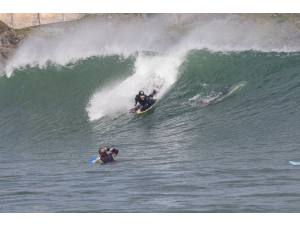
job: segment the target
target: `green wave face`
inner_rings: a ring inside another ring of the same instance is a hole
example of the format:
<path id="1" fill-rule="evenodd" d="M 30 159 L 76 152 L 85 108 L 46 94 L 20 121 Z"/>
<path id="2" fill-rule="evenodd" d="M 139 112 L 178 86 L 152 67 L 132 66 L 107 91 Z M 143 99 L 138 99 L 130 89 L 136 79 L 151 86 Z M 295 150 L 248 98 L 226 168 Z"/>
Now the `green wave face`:
<path id="1" fill-rule="evenodd" d="M 284 106 L 294 99 L 284 97 L 291 95 L 290 91 L 296 91 L 294 86 L 297 82 L 297 78 L 294 74 L 297 69 L 298 54 L 287 54 L 248 52 L 226 54 L 195 50 L 188 53 L 178 69 L 176 82 L 170 87 L 164 95 L 160 97 L 159 106 L 155 113 L 167 119 L 169 115 L 183 116 L 182 112 L 199 114 L 203 114 L 205 110 L 220 110 L 221 114 L 227 114 L 227 110 L 234 112 L 236 106 L 258 111 L 263 107 L 267 114 L 271 113 L 274 107 L 280 112 L 285 113 L 287 109 L 279 107 L 278 101 L 280 98 Z M 4 114 L 9 116 L 8 121 L 22 120 L 22 119 L 10 112 L 18 113 L 25 117 L 28 124 L 32 127 L 38 121 L 36 125 L 41 127 L 46 126 L 49 121 L 56 122 L 57 126 L 67 128 L 70 120 L 80 122 L 89 126 L 93 126 L 102 121 L 109 121 L 113 123 L 114 118 L 128 120 L 127 111 L 119 111 L 113 116 L 114 111 L 110 111 L 104 118 L 97 118 L 96 122 L 90 120 L 87 109 L 92 104 L 90 100 L 94 94 L 103 90 L 108 92 L 131 78 L 135 71 L 136 58 L 132 57 L 125 59 L 115 56 L 102 58 L 93 58 L 82 61 L 70 67 L 57 68 L 53 66 L 43 70 L 35 68 L 17 71 L 13 77 L 9 78 L 1 77 L 1 107 Z M 127 87 L 125 84 L 120 93 L 129 99 L 129 108 L 134 103 L 133 99 L 136 93 L 126 95 Z M 201 101 L 206 99 L 222 103 L 206 108 L 201 107 Z M 123 104 L 111 95 L 104 96 L 108 104 Z M 249 113 L 249 110 L 242 110 L 238 113 Z M 116 102 L 109 102 L 112 98 Z M 292 106 L 298 108 L 297 103 Z M 266 104 L 271 107 L 266 108 Z M 131 89 L 130 82 L 128 85 Z"/>

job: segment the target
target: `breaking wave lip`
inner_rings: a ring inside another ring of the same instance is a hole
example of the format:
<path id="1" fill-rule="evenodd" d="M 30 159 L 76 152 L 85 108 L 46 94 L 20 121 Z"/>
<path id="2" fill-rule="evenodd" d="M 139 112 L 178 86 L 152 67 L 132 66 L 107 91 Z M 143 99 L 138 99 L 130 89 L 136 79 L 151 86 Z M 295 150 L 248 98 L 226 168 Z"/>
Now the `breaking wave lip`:
<path id="1" fill-rule="evenodd" d="M 63 25 L 58 25 L 51 28 L 42 28 L 34 33 L 21 44 L 13 57 L 9 60 L 4 69 L 7 76 L 11 76 L 15 69 L 30 66 L 36 66 L 42 68 L 46 67 L 50 62 L 59 65 L 64 65 L 93 56 L 99 56 L 120 55 L 126 57 L 144 51 L 150 51 L 162 53 L 172 52 L 174 46 L 176 50 L 187 51 L 194 49 L 207 49 L 211 51 L 227 52 L 252 50 L 270 52 L 296 52 L 300 51 L 300 31 L 296 25 L 288 22 L 279 22 L 275 19 L 259 20 L 236 14 L 222 15 L 193 14 L 189 15 L 185 14 L 165 14 L 149 16 L 143 19 L 137 18 L 126 18 L 128 19 L 116 18 L 112 19 L 98 18 L 90 19 L 79 23 L 67 26 Z"/>
<path id="2" fill-rule="evenodd" d="M 9 61 L 5 67 L 5 73 L 8 77 L 12 75 L 15 69 L 24 68 L 28 66 L 33 67 L 45 68 L 50 63 L 56 65 L 64 65 L 94 56 L 104 56 L 119 55 L 124 57 L 128 57 L 142 51 L 157 51 L 165 45 L 164 41 L 159 41 L 163 29 L 163 25 L 158 26 L 157 17 L 146 21 L 138 19 L 133 19 L 126 22 L 118 20 L 108 21 L 101 19 L 84 21 L 71 27 L 58 27 L 59 32 L 51 29 L 44 31 L 37 31 L 22 42 L 15 54 Z"/>

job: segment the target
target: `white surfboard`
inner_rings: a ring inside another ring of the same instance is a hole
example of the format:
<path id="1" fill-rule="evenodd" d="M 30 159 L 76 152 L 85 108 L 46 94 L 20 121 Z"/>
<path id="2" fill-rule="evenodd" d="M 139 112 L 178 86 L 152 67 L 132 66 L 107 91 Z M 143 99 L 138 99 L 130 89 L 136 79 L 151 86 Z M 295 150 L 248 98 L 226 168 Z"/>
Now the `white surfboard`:
<path id="1" fill-rule="evenodd" d="M 290 164 L 296 166 L 300 166 L 300 161 L 289 161 Z"/>

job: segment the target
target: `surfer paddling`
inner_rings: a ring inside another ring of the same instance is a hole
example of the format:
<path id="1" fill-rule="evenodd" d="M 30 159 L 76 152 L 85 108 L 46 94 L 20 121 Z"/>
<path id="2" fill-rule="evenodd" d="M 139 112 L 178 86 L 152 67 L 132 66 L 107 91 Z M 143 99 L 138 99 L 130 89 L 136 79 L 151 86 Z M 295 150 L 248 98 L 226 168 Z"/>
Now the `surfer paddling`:
<path id="1" fill-rule="evenodd" d="M 119 150 L 115 148 L 111 147 L 103 146 L 101 146 L 98 151 L 98 155 L 99 154 L 97 162 L 101 164 L 108 163 L 106 162 L 111 162 L 115 161 L 115 159 L 118 154 Z"/>

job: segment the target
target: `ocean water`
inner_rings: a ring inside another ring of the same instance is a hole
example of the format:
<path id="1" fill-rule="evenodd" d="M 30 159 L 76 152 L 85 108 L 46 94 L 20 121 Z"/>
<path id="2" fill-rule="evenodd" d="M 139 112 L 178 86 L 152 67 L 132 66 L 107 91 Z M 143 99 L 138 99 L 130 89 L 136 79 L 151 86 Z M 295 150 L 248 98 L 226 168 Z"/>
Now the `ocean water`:
<path id="1" fill-rule="evenodd" d="M 133 17 L 112 19 L 94 18 L 74 24 L 58 25 L 43 28 L 26 39 L 2 71 L 0 79 L 0 212 L 300 212 L 300 167 L 289 165 L 289 160 L 300 161 L 300 122 L 299 118 L 300 78 L 300 33 L 295 24 L 275 18 L 261 18 L 239 15 L 150 15 L 142 19 Z M 154 88 L 159 90 L 158 102 L 153 111 L 139 117 L 128 113 L 134 102 L 134 95 L 142 89 L 149 94 Z M 112 144 L 121 151 L 116 162 L 104 165 L 89 165 L 88 160 L 95 155 L 100 144 Z"/>

